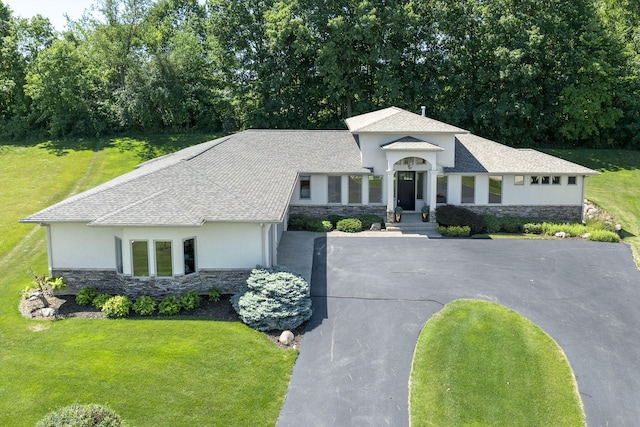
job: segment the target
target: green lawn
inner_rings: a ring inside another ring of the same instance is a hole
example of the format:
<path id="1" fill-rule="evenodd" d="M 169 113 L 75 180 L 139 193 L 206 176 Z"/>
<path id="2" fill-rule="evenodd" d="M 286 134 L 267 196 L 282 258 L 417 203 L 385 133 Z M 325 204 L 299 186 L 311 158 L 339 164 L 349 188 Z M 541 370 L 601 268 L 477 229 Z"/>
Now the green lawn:
<path id="1" fill-rule="evenodd" d="M 443 427 L 476 426 L 587 426 L 574 377 L 564 353 L 552 339 L 532 323 L 515 312 L 493 303 L 476 300 L 458 300 L 449 304 L 427 322 L 419 338 L 415 351 L 410 381 L 410 418 L 412 427 L 431 426 Z"/>
<path id="2" fill-rule="evenodd" d="M 27 146 L 13 145 L 0 146 L 0 195 L 4 208 L 0 223 L 0 362 L 0 426 L 31 426 L 50 410 L 75 402 L 104 404 L 110 406 L 131 424 L 137 426 L 247 425 L 275 425 L 286 391 L 297 351 L 282 351 L 260 333 L 238 323 L 178 319 L 154 320 L 69 319 L 55 322 L 32 321 L 22 318 L 18 310 L 20 290 L 31 280 L 27 269 L 43 272 L 47 269 L 45 231 L 34 226 L 16 224 L 19 219 L 71 194 L 83 190 L 131 169 L 152 150 L 156 154 L 196 142 L 197 135 L 173 140 L 168 137 L 146 140 L 116 140 L 113 145 L 98 141 L 75 150 L 57 143 Z M 123 141 L 131 151 L 121 151 Z"/>
<path id="3" fill-rule="evenodd" d="M 619 220 L 623 227 L 624 235 L 624 242 L 628 243 L 633 248 L 636 264 L 640 265 L 640 199 L 639 195 L 640 183 L 640 151 L 610 149 L 606 150 L 563 150 L 556 149 L 543 151 L 591 168 L 602 173 L 597 176 L 588 177 L 585 192 L 586 197 L 605 209 Z"/>

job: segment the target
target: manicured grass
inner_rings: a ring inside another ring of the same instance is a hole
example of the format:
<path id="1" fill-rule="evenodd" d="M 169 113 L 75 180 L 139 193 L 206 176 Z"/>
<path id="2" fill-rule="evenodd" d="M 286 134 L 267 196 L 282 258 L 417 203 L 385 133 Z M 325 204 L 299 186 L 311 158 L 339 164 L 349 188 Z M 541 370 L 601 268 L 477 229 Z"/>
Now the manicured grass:
<path id="1" fill-rule="evenodd" d="M 515 312 L 493 303 L 476 300 L 458 300 L 449 304 L 429 320 L 422 332 L 416 347 L 410 381 L 410 417 L 412 427 L 428 426 L 586 426 L 586 421 L 573 374 L 564 354 L 554 341 L 534 324 Z"/>
<path id="2" fill-rule="evenodd" d="M 584 165 L 602 173 L 597 176 L 588 177 L 585 192 L 586 197 L 606 210 L 617 218 L 623 226 L 624 241 L 633 247 L 636 264 L 640 265 L 640 197 L 638 197 L 640 185 L 640 151 L 634 150 L 615 150 L 611 149 L 597 150 L 564 150 L 554 149 L 544 151 L 562 158 Z"/>
<path id="3" fill-rule="evenodd" d="M 30 281 L 29 266 L 37 272 L 45 272 L 47 267 L 46 245 L 44 230 L 16 223 L 19 219 L 71 194 L 87 188 L 132 169 L 144 153 L 135 147 L 156 147 L 153 143 L 128 139 L 134 150 L 121 152 L 117 144 L 84 144 L 76 149 L 50 144 L 27 146 L 12 145 L 0 146 L 0 180 L 4 183 L 0 190 L 5 207 L 0 224 L 0 265 L 2 272 L 0 281 L 0 426 L 33 425 L 49 411 L 74 402 L 104 404 L 111 407 L 133 426 L 251 425 L 275 425 L 286 391 L 297 351 L 282 351 L 261 334 L 239 323 L 179 319 L 151 320 L 69 319 L 55 322 L 33 321 L 22 318 L 18 310 L 20 292 Z M 177 148 L 185 140 L 178 137 Z"/>

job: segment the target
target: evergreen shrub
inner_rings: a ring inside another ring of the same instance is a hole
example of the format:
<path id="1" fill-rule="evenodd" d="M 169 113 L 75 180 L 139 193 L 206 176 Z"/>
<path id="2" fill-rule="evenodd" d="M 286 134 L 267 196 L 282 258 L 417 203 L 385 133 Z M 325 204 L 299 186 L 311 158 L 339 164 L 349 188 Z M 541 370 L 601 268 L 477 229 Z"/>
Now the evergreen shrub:
<path id="1" fill-rule="evenodd" d="M 363 228 L 362 223 L 359 219 L 353 218 L 346 218 L 341 220 L 337 223 L 336 228 L 339 231 L 351 233 L 358 232 L 362 231 Z"/>
<path id="2" fill-rule="evenodd" d="M 477 234 L 482 232 L 486 227 L 483 217 L 465 208 L 452 205 L 444 205 L 436 208 L 436 221 L 442 226 L 448 227 L 449 226 L 469 226 L 472 234 Z"/>
<path id="3" fill-rule="evenodd" d="M 486 226 L 486 232 L 491 234 L 492 233 L 497 233 L 501 231 L 501 223 L 500 218 L 497 217 L 493 215 L 487 214 L 482 216 L 485 222 Z"/>
<path id="4" fill-rule="evenodd" d="M 92 287 L 85 287 L 80 289 L 77 294 L 75 300 L 78 305 L 85 306 L 91 306 L 95 298 L 98 294 L 96 289 Z"/>
<path id="5" fill-rule="evenodd" d="M 607 242 L 616 243 L 620 241 L 620 238 L 618 234 L 612 231 L 606 230 L 593 230 L 589 232 L 587 239 L 591 241 Z"/>
<path id="6" fill-rule="evenodd" d="M 160 314 L 165 315 L 174 315 L 178 314 L 182 307 L 179 299 L 175 296 L 167 296 L 162 300 L 158 306 L 158 310 Z"/>
<path id="7" fill-rule="evenodd" d="M 195 291 L 190 291 L 185 293 L 180 300 L 181 307 L 185 310 L 190 311 L 188 310 L 193 310 L 199 307 L 201 303 L 201 298 L 199 294 Z"/>
<path id="8" fill-rule="evenodd" d="M 102 310 L 103 306 L 112 296 L 108 294 L 99 294 L 93 299 L 92 304 L 96 309 Z"/>
<path id="9" fill-rule="evenodd" d="M 232 305 L 244 323 L 253 328 L 260 331 L 294 329 L 310 318 L 312 314 L 311 301 L 309 294 L 309 285 L 305 279 L 296 274 L 279 267 L 271 268 L 258 267 L 253 270 L 242 290 L 231 298 Z"/>
<path id="10" fill-rule="evenodd" d="M 216 288 L 214 287 L 210 289 L 208 293 L 208 297 L 210 301 L 215 302 L 219 301 L 221 296 L 221 292 Z"/>
<path id="11" fill-rule="evenodd" d="M 540 223 L 528 223 L 524 224 L 523 229 L 524 233 L 533 234 L 543 234 L 543 225 Z"/>
<path id="12" fill-rule="evenodd" d="M 373 214 L 366 214 L 359 217 L 360 220 L 362 225 L 362 229 L 364 230 L 368 230 L 370 229 L 372 224 L 382 224 L 383 222 L 382 218 L 380 216 Z"/>
<path id="13" fill-rule="evenodd" d="M 126 317 L 129 315 L 131 307 L 131 301 L 125 296 L 114 296 L 107 300 L 103 305 L 101 311 L 111 318 L 121 318 Z"/>
<path id="14" fill-rule="evenodd" d="M 148 296 L 141 296 L 134 302 L 133 306 L 133 310 L 136 314 L 144 316 L 152 315 L 155 311 L 157 306 L 156 302 L 152 297 Z"/>
<path id="15" fill-rule="evenodd" d="M 128 425 L 114 411 L 107 407 L 96 404 L 84 404 L 74 403 L 74 404 L 58 409 L 49 413 L 36 424 L 36 427 L 125 427 Z"/>

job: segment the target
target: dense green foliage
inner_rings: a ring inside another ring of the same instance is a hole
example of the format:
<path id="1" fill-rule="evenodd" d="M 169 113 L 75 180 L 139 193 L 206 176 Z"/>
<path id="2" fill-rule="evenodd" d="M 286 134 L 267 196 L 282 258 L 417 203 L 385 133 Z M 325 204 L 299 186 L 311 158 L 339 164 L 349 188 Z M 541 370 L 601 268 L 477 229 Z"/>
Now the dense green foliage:
<path id="1" fill-rule="evenodd" d="M 353 218 L 345 218 L 338 221 L 336 226 L 336 230 L 349 233 L 360 232 L 363 228 L 362 223 L 359 219 Z"/>
<path id="2" fill-rule="evenodd" d="M 428 115 L 511 145 L 566 145 L 634 147 L 640 145 L 640 42 L 640 9 L 632 1 L 594 0 L 496 0 L 489 2 L 478 0 L 359 0 L 348 2 L 324 2 L 317 0 L 206 0 L 94 0 L 94 8 L 58 34 L 46 18 L 19 19 L 0 0 L 0 134 L 20 139 L 35 133 L 53 137 L 90 136 L 130 130 L 184 130 L 229 131 L 245 128 L 341 128 L 345 117 L 392 105 L 415 111 L 426 104 Z"/>
<path id="3" fill-rule="evenodd" d="M 462 207 L 451 205 L 444 205 L 436 208 L 436 220 L 440 226 L 448 227 L 449 226 L 469 226 L 470 228 L 471 234 L 477 234 L 485 230 L 486 226 L 484 218 L 468 209 Z"/>
<path id="4" fill-rule="evenodd" d="M 181 305 L 180 299 L 175 296 L 167 296 L 162 300 L 158 306 L 158 310 L 160 314 L 172 316 L 178 314 L 182 308 L 182 303 Z"/>
<path id="5" fill-rule="evenodd" d="M 85 306 L 91 306 L 95 297 L 98 295 L 96 289 L 92 287 L 85 287 L 80 289 L 76 295 L 75 300 L 78 305 Z"/>
<path id="6" fill-rule="evenodd" d="M 71 426 L 78 427 L 126 427 L 127 423 L 123 422 L 119 415 L 109 408 L 98 404 L 83 404 L 76 403 L 51 412 L 36 424 L 36 427 L 67 427 Z"/>
<path id="7" fill-rule="evenodd" d="M 437 230 L 439 234 L 440 234 L 444 237 L 469 237 L 471 233 L 471 230 L 469 226 L 438 226 Z"/>
<path id="8" fill-rule="evenodd" d="M 220 290 L 215 287 L 214 287 L 210 289 L 208 293 L 208 297 L 209 301 L 215 302 L 219 301 L 221 297 L 221 293 Z"/>
<path id="9" fill-rule="evenodd" d="M 157 306 L 156 302 L 152 297 L 146 296 L 141 296 L 135 300 L 132 306 L 134 312 L 139 315 L 146 316 L 152 315 L 155 311 Z"/>
<path id="10" fill-rule="evenodd" d="M 102 306 L 101 311 L 111 318 L 120 318 L 127 317 L 130 312 L 132 304 L 128 297 L 119 295 L 109 298 Z"/>
<path id="11" fill-rule="evenodd" d="M 448 304 L 428 321 L 420 335 L 414 355 L 410 380 L 410 424 L 416 427 L 435 426 L 587 426 L 575 378 L 566 357 L 559 346 L 543 331 L 518 313 L 491 302 L 476 300 L 457 300 Z"/>
<path id="12" fill-rule="evenodd" d="M 310 318 L 312 314 L 311 301 L 309 294 L 310 288 L 306 280 L 300 276 L 279 267 L 271 268 L 256 267 L 251 273 L 243 289 L 233 296 L 231 300 L 234 308 L 244 323 L 257 330 L 261 331 L 294 329 Z"/>
<path id="13" fill-rule="evenodd" d="M 201 298 L 197 291 L 189 291 L 183 295 L 180 299 L 180 303 L 182 308 L 187 311 L 197 309 L 201 304 Z"/>
<path id="14" fill-rule="evenodd" d="M 99 294 L 97 295 L 96 295 L 92 302 L 92 305 L 96 308 L 100 310 L 102 310 L 102 309 L 104 305 L 112 296 L 108 294 Z"/>

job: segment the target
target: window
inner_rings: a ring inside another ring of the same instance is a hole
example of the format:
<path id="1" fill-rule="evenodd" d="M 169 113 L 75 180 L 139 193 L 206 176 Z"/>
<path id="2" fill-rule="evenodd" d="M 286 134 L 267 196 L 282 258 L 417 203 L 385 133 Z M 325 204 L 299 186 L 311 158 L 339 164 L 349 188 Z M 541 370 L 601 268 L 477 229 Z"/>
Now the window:
<path id="1" fill-rule="evenodd" d="M 122 275 L 123 271 L 123 264 L 122 245 L 122 241 L 119 237 L 115 237 L 115 244 L 116 266 L 116 272 Z"/>
<path id="2" fill-rule="evenodd" d="M 362 176 L 358 175 L 349 175 L 348 188 L 349 194 L 348 199 L 349 204 L 357 204 L 362 203 Z"/>
<path id="3" fill-rule="evenodd" d="M 569 176 L 568 179 L 568 185 L 575 185 L 577 184 L 577 180 L 576 176 Z"/>
<path id="4" fill-rule="evenodd" d="M 540 177 L 536 176 L 531 176 L 530 184 L 532 185 L 536 185 L 540 184 Z"/>
<path id="5" fill-rule="evenodd" d="M 170 241 L 156 241 L 155 246 L 156 275 L 159 277 L 170 277 L 173 275 L 172 266 L 172 245 Z"/>
<path id="6" fill-rule="evenodd" d="M 542 179 L 541 183 L 544 185 L 546 185 L 550 184 L 550 176 L 543 176 Z"/>
<path id="7" fill-rule="evenodd" d="M 561 183 L 561 177 L 559 176 L 553 176 L 552 179 L 552 185 L 560 185 Z"/>
<path id="8" fill-rule="evenodd" d="M 311 185 L 310 176 L 306 175 L 308 176 L 300 176 L 300 198 L 303 199 L 310 199 L 311 194 Z"/>
<path id="9" fill-rule="evenodd" d="M 341 203 L 341 186 L 342 176 L 328 176 L 328 203 Z"/>
<path id="10" fill-rule="evenodd" d="M 514 178 L 514 185 L 524 185 L 524 176 L 520 175 L 516 175 Z"/>
<path id="11" fill-rule="evenodd" d="M 437 177 L 437 203 L 447 203 L 447 195 L 448 181 L 448 177 L 446 176 L 441 176 Z"/>
<path id="12" fill-rule="evenodd" d="M 422 172 L 418 172 L 420 173 L 417 173 L 417 191 L 416 195 L 417 199 L 424 199 L 424 175 L 426 175 Z"/>
<path id="13" fill-rule="evenodd" d="M 462 196 L 461 203 L 475 203 L 475 176 L 462 176 Z"/>
<path id="14" fill-rule="evenodd" d="M 183 240 L 184 271 L 184 275 L 189 274 L 196 272 L 195 259 L 195 238 Z"/>
<path id="15" fill-rule="evenodd" d="M 382 203 L 382 176 L 368 176 L 369 186 L 369 203 Z"/>
<path id="16" fill-rule="evenodd" d="M 489 203 L 502 203 L 502 188 L 503 176 L 489 176 Z"/>
<path id="17" fill-rule="evenodd" d="M 148 242 L 146 241 L 133 241 L 132 246 L 133 275 L 137 277 L 144 277 L 149 276 Z"/>

